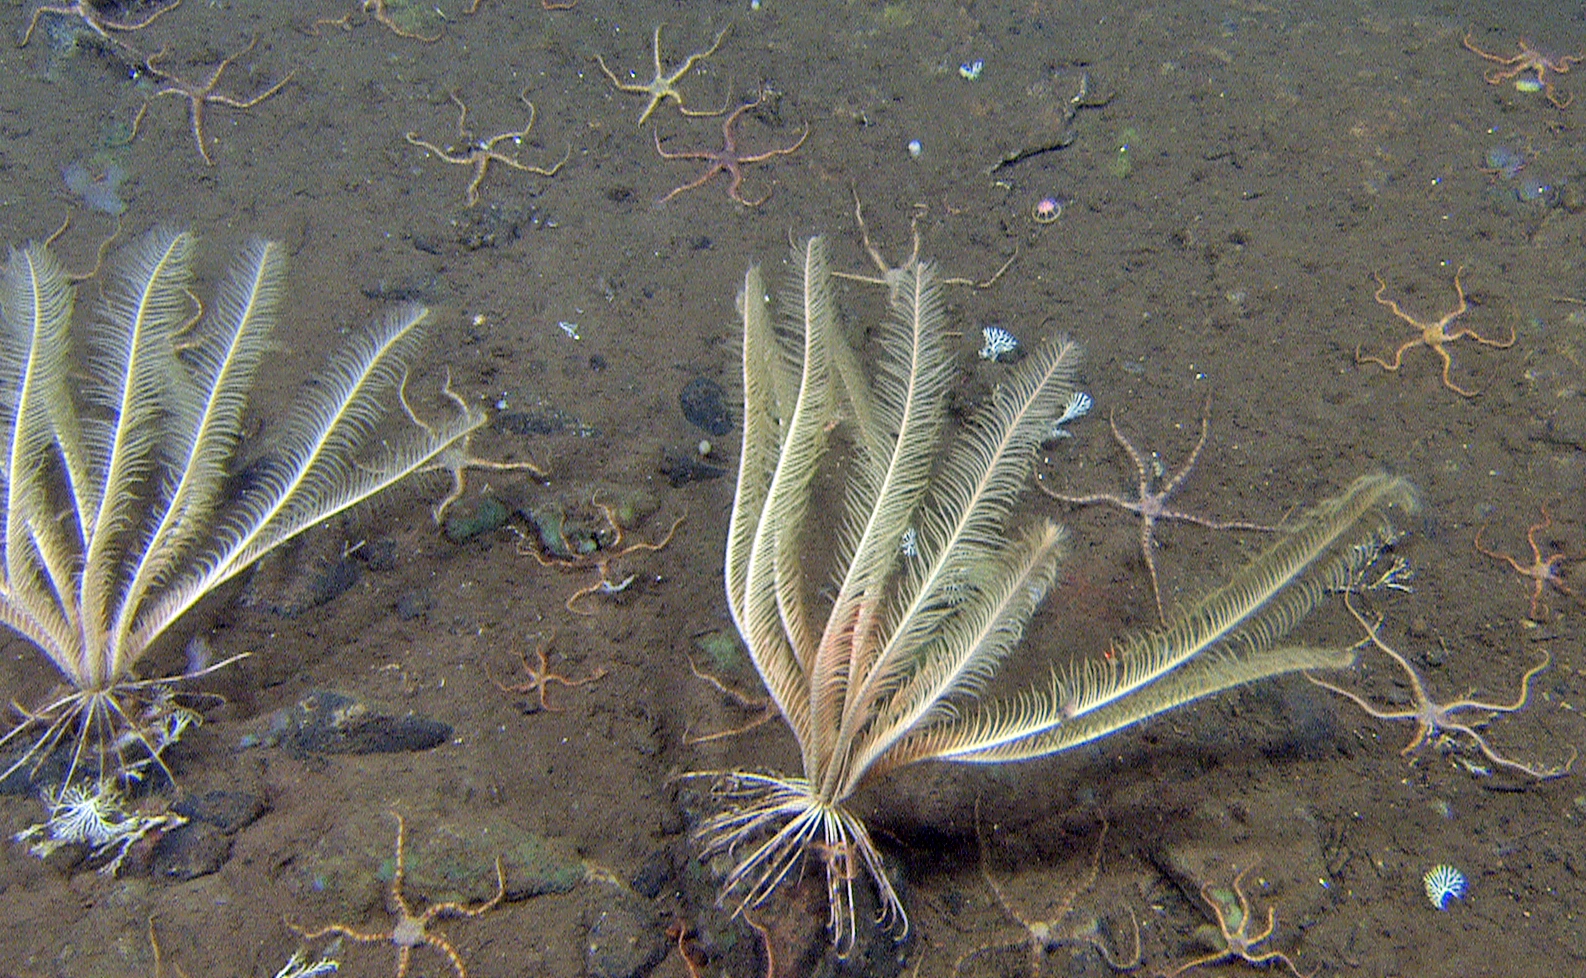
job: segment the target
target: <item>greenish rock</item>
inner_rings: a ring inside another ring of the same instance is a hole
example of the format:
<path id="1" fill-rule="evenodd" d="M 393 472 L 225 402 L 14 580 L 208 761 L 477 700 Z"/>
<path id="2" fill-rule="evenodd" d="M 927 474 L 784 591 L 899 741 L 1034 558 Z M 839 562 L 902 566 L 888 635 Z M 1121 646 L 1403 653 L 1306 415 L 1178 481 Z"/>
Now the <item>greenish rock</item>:
<path id="1" fill-rule="evenodd" d="M 445 525 L 445 534 L 450 541 L 456 544 L 461 544 L 480 535 L 498 529 L 506 523 L 510 512 L 503 503 L 492 497 L 484 497 L 470 515 L 448 518 Z"/>
<path id="2" fill-rule="evenodd" d="M 746 659 L 736 635 L 725 630 L 713 630 L 697 637 L 694 641 L 695 646 L 706 660 L 709 669 L 714 673 L 735 672 L 745 664 Z"/>
<path id="3" fill-rule="evenodd" d="M 409 834 L 406 873 L 409 885 L 426 894 L 440 894 L 430 899 L 480 902 L 496 895 L 495 860 L 499 856 L 506 883 L 507 900 L 519 900 L 550 893 L 568 893 L 583 879 L 587 869 L 569 841 L 526 830 L 504 818 L 488 815 L 466 820 L 448 820 L 437 823 L 429 837 L 420 840 Z M 381 878 L 388 881 L 394 864 L 388 859 L 381 867 Z"/>
<path id="4" fill-rule="evenodd" d="M 443 901 L 474 905 L 493 899 L 497 892 L 496 862 L 499 857 L 508 902 L 572 890 L 586 876 L 586 867 L 570 841 L 534 832 L 497 813 L 475 813 L 456 818 L 409 814 L 405 822 L 403 895 L 416 909 Z M 358 919 L 386 902 L 395 868 L 396 820 L 389 814 L 369 809 L 357 815 L 365 824 L 336 823 L 315 839 L 308 851 L 296 854 L 290 866 L 304 917 L 311 919 Z"/>
<path id="5" fill-rule="evenodd" d="M 433 38 L 440 33 L 441 19 L 435 6 L 427 0 L 386 0 L 385 12 L 390 21 L 401 33 L 421 39 L 426 38 Z"/>
<path id="6" fill-rule="evenodd" d="M 1586 209 L 1586 187 L 1572 180 L 1564 185 L 1560 199 L 1561 204 L 1570 214 L 1579 213 Z"/>
<path id="7" fill-rule="evenodd" d="M 523 513 L 536 529 L 543 552 L 548 556 L 565 559 L 574 559 L 577 554 L 567 536 L 567 517 L 559 506 L 551 504 L 541 506 Z"/>
<path id="8" fill-rule="evenodd" d="M 379 754 L 429 750 L 448 742 L 452 734 L 451 725 L 409 712 L 401 712 L 335 690 L 317 689 L 307 693 L 295 703 L 252 723 L 239 742 L 240 748 L 281 747 L 300 754 Z"/>
<path id="9" fill-rule="evenodd" d="M 602 894 L 599 910 L 590 917 L 584 941 L 585 955 L 585 974 L 590 978 L 626 978 L 650 974 L 668 954 L 672 945 L 666 937 L 666 924 L 651 903 L 624 887 L 617 886 Z"/>

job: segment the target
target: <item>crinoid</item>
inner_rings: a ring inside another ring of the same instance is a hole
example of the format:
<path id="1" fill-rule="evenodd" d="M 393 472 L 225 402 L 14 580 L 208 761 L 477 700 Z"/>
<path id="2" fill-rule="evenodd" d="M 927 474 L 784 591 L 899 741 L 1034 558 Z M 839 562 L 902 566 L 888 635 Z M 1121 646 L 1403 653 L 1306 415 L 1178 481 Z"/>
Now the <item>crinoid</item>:
<path id="1" fill-rule="evenodd" d="M 0 740 L 0 748 L 14 748 L 3 777 L 65 749 L 63 785 L 78 777 L 126 780 L 154 763 L 194 716 L 171 696 L 171 683 L 218 669 L 224 661 L 174 678 L 140 678 L 135 670 L 152 645 L 192 606 L 277 546 L 420 469 L 485 422 L 482 414 L 465 408 L 443 423 L 419 427 L 387 412 L 427 311 L 415 304 L 395 310 L 344 346 L 315 385 L 306 390 L 244 488 L 232 476 L 250 390 L 263 359 L 284 287 L 284 250 L 277 244 L 256 241 L 237 259 L 208 309 L 194 308 L 191 235 L 161 228 L 120 253 L 92 314 L 74 320 L 75 287 L 46 247 L 37 243 L 10 252 L 0 282 L 0 622 L 39 647 L 68 686 L 36 708 Z"/>
<path id="2" fill-rule="evenodd" d="M 879 331 L 873 379 L 839 333 L 824 245 L 818 238 L 796 247 L 780 325 L 773 326 L 759 269 L 750 268 L 741 294 L 744 415 L 740 470 L 726 547 L 725 578 L 729 608 L 763 683 L 800 745 L 803 773 L 711 772 L 724 807 L 698 828 L 705 852 L 730 858 L 722 895 L 740 911 L 762 904 L 812 858 L 824 871 L 837 953 L 847 954 L 854 940 L 856 884 L 868 877 L 879 895 L 879 921 L 906 927 L 906 915 L 868 830 L 851 803 L 856 793 L 895 769 L 927 760 L 997 763 L 1054 754 L 1096 741 L 1194 699 L 1279 673 L 1349 665 L 1357 652 L 1286 646 L 1280 640 L 1312 607 L 1376 554 L 1392 505 L 1409 506 L 1414 496 L 1402 479 L 1370 475 L 1288 524 L 1265 551 L 1223 585 L 1155 631 L 1117 642 L 1110 657 L 1082 657 L 1011 699 L 976 704 L 976 698 L 1016 645 L 1056 575 L 1065 533 L 1049 520 L 1009 533 L 1009 513 L 1032 468 L 1034 454 L 1069 398 L 1079 350 L 1066 338 L 1035 345 L 950 448 L 940 447 L 953 377 L 945 310 L 932 266 L 912 260 L 887 281 L 892 314 Z M 839 458 L 849 477 L 833 566 L 807 566 L 806 540 L 824 459 Z M 837 451 L 831 433 L 841 426 L 849 451 Z"/>

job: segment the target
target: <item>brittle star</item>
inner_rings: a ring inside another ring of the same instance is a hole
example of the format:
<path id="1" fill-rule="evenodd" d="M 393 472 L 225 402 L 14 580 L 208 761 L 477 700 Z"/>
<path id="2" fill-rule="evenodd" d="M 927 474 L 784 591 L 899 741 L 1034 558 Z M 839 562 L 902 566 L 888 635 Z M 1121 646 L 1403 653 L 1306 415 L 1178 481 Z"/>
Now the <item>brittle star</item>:
<path id="1" fill-rule="evenodd" d="M 33 9 L 29 23 L 19 42 L 19 46 L 27 46 L 41 16 L 45 14 L 79 18 L 94 32 L 113 43 L 126 47 L 125 43 L 112 35 L 111 31 L 130 32 L 142 29 L 181 4 L 180 0 L 158 7 L 141 20 L 131 21 L 112 20 L 96 9 L 93 0 L 74 0 L 73 3 L 63 5 L 43 4 Z"/>
<path id="2" fill-rule="evenodd" d="M 1161 978 L 1175 978 L 1187 971 L 1203 965 L 1236 960 L 1258 967 L 1264 967 L 1275 962 L 1283 964 L 1298 978 L 1310 978 L 1301 973 L 1287 955 L 1279 951 L 1257 952 L 1258 946 L 1270 938 L 1276 927 L 1276 906 L 1269 906 L 1266 916 L 1266 927 L 1260 934 L 1248 935 L 1251 917 L 1249 902 L 1242 889 L 1242 881 L 1254 866 L 1243 869 L 1234 877 L 1231 890 L 1220 890 L 1208 882 L 1200 886 L 1200 897 L 1211 909 L 1225 944 L 1224 948 L 1184 963 Z"/>
<path id="3" fill-rule="evenodd" d="M 454 438 L 421 472 L 444 471 L 452 477 L 453 487 L 432 509 L 432 519 L 440 527 L 448 509 L 467 493 L 467 474 L 470 469 L 504 472 L 525 470 L 542 480 L 549 473 L 531 460 L 517 462 L 501 462 L 477 457 L 472 454 L 471 443 L 473 433 L 472 429 L 458 438 Z M 407 397 L 408 374 L 406 370 L 398 389 L 399 401 L 406 416 L 425 433 L 430 440 L 440 440 L 443 436 L 436 428 L 421 418 L 411 405 Z M 442 393 L 457 407 L 461 421 L 479 420 L 472 407 L 453 389 L 449 368 L 446 372 Z"/>
<path id="4" fill-rule="evenodd" d="M 626 591 L 636 579 L 636 574 L 629 574 L 619 579 L 612 577 L 612 564 L 634 553 L 659 551 L 668 546 L 686 516 L 676 518 L 664 536 L 656 543 L 644 542 L 624 545 L 626 532 L 613 507 L 598 502 L 598 491 L 591 499 L 591 504 L 601 511 L 610 536 L 609 543 L 603 534 L 594 533 L 579 543 L 590 546 L 574 546 L 567 536 L 565 515 L 559 524 L 560 546 L 554 549 L 547 547 L 542 539 L 538 545 L 519 543 L 518 552 L 530 554 L 540 565 L 571 569 L 595 568 L 598 576 L 594 582 L 574 592 L 565 602 L 565 607 L 573 614 L 590 615 L 593 611 L 580 611 L 577 605 L 580 600 L 595 594 L 613 595 Z"/>
<path id="5" fill-rule="evenodd" d="M 246 100 L 214 93 L 214 89 L 227 67 L 253 50 L 259 41 L 256 36 L 246 48 L 221 60 L 202 85 L 188 82 L 157 66 L 158 61 L 167 54 L 164 50 L 148 58 L 144 65 L 150 73 L 165 80 L 168 84 L 156 91 L 154 97 L 173 95 L 189 99 L 191 126 L 199 152 L 207 165 L 213 166 L 214 162 L 208 151 L 204 129 L 204 107 L 211 103 L 239 109 L 246 109 L 256 106 L 279 92 L 296 75 L 294 70 L 273 85 Z M 134 137 L 148 104 L 134 120 L 133 131 Z"/>
<path id="6" fill-rule="evenodd" d="M 491 162 L 497 162 L 514 169 L 547 177 L 553 177 L 570 160 L 571 150 L 570 144 L 562 159 L 549 169 L 528 165 L 495 149 L 499 142 L 510 139 L 518 146 L 533 128 L 537 115 L 535 105 L 527 99 L 526 90 L 518 96 L 529 109 L 529 121 L 522 130 L 504 132 L 485 140 L 476 140 L 465 125 L 469 109 L 455 92 L 449 94 L 449 99 L 459 107 L 458 128 L 460 142 L 466 147 L 466 152 L 456 154 L 455 147 L 442 148 L 421 138 L 414 132 L 405 133 L 405 138 L 409 143 L 422 148 L 451 164 L 474 166 L 474 176 L 465 192 L 465 207 L 473 207 L 478 201 L 480 187 Z"/>
<path id="7" fill-rule="evenodd" d="M 1519 39 L 1520 54 L 1507 58 L 1485 51 L 1477 47 L 1472 40 L 1472 32 L 1467 32 L 1463 40 L 1464 48 L 1500 66 L 1486 71 L 1484 78 L 1489 85 L 1496 85 L 1529 71 L 1535 72 L 1537 85 L 1541 86 L 1545 97 L 1557 108 L 1566 108 L 1573 100 L 1573 96 L 1561 100 L 1557 97 L 1555 81 L 1551 76 L 1568 73 L 1572 65 L 1586 60 L 1586 54 L 1574 56 L 1565 55 L 1555 56 L 1548 55 L 1535 48 L 1524 38 Z"/>
<path id="8" fill-rule="evenodd" d="M 549 685 L 555 683 L 567 688 L 573 688 L 587 685 L 605 677 L 608 671 L 603 667 L 598 667 L 589 675 L 581 679 L 574 680 L 551 671 L 548 661 L 548 649 L 555 636 L 554 631 L 537 644 L 535 654 L 539 664 L 537 668 L 529 664 L 527 654 L 520 649 L 519 654 L 529 681 L 509 686 L 502 683 L 489 674 L 489 665 L 486 665 L 487 678 L 503 692 L 521 694 L 536 694 L 538 702 L 538 710 L 546 712 L 560 712 L 559 708 L 553 707 L 548 703 L 547 696 Z"/>
<path id="9" fill-rule="evenodd" d="M 1162 483 L 1160 491 L 1152 492 L 1153 478 L 1142 455 L 1122 433 L 1111 415 L 1109 421 L 1114 439 L 1125 449 L 1137 470 L 1139 478 L 1138 497 L 1133 501 L 1108 492 L 1075 496 L 1057 493 L 1038 483 L 1042 491 L 1053 498 L 1070 505 L 1081 506 L 1104 503 L 1135 514 L 1141 519 L 1140 546 L 1151 580 L 1160 620 L 1165 623 L 1166 619 L 1153 552 L 1155 547 L 1154 534 L 1157 522 L 1164 520 L 1186 522 L 1214 530 L 1245 530 L 1271 533 L 1277 527 L 1243 521 L 1214 521 L 1168 507 L 1166 503 L 1192 471 L 1209 435 L 1209 418 L 1203 411 L 1199 439 L 1183 466 Z"/>
<path id="10" fill-rule="evenodd" d="M 657 24 L 653 36 L 654 76 L 650 82 L 643 84 L 624 83 L 605 63 L 602 56 L 597 53 L 594 57 L 602 71 L 617 91 L 649 95 L 649 101 L 636 122 L 642 126 L 661 103 L 669 99 L 675 101 L 681 114 L 694 117 L 718 116 L 725 108 L 711 112 L 703 112 L 687 109 L 682 94 L 675 88 L 676 82 L 699 62 L 714 54 L 730 30 L 731 26 L 721 29 L 708 49 L 689 54 L 670 76 L 665 74 L 660 51 L 660 38 L 663 25 Z"/>
<path id="11" fill-rule="evenodd" d="M 701 176 L 690 182 L 675 188 L 660 199 L 657 203 L 665 203 L 681 193 L 702 186 L 720 172 L 726 172 L 731 177 L 727 193 L 731 199 L 747 207 L 758 207 L 770 198 L 772 191 L 754 200 L 745 199 L 739 191 L 743 180 L 742 165 L 761 162 L 779 156 L 790 155 L 802 145 L 809 133 L 807 123 L 799 138 L 792 145 L 773 149 L 754 155 L 738 154 L 733 127 L 744 112 L 762 105 L 766 97 L 763 93 L 756 101 L 742 105 L 727 116 L 723 126 L 724 148 L 716 151 L 695 151 L 670 153 L 663 149 L 657 132 L 654 137 L 656 150 L 662 158 L 670 160 L 701 160 L 711 164 Z"/>
<path id="12" fill-rule="evenodd" d="M 1046 920 L 1031 920 L 1015 909 L 987 866 L 985 842 L 977 797 L 975 809 L 975 822 L 981 873 L 1003 910 L 1021 925 L 1025 932 L 1015 939 L 983 945 L 964 954 L 955 962 L 953 974 L 960 974 L 965 964 L 982 954 L 991 951 L 1026 946 L 1029 953 L 1030 978 L 1035 978 L 1040 972 L 1043 956 L 1066 944 L 1083 944 L 1094 948 L 1111 969 L 1122 972 L 1133 970 L 1141 961 L 1141 948 L 1138 922 L 1131 907 L 1130 912 L 1134 935 L 1134 951 L 1128 959 L 1119 959 L 1101 936 L 1099 922 L 1094 919 L 1076 928 L 1059 930 L 1060 925 L 1075 912 L 1074 904 L 1078 897 L 1092 889 L 1099 874 L 1101 850 L 1108 831 L 1108 822 L 1103 819 L 1086 875 L 1065 893 L 1055 906 L 1055 913 Z"/>
<path id="13" fill-rule="evenodd" d="M 686 656 L 692 673 L 695 677 L 708 683 L 740 709 L 755 712 L 755 716 L 743 725 L 737 727 L 700 735 L 693 734 L 691 725 L 684 730 L 682 741 L 686 745 L 696 745 L 743 734 L 760 726 L 780 715 L 778 707 L 770 697 L 755 697 L 742 693 L 728 685 L 715 675 L 699 669 L 692 656 Z"/>
<path id="14" fill-rule="evenodd" d="M 1396 349 L 1391 363 L 1379 357 L 1361 354 L 1363 344 L 1357 344 L 1355 358 L 1357 363 L 1375 363 L 1391 373 L 1400 370 L 1404 353 L 1417 346 L 1424 345 L 1438 354 L 1443 361 L 1442 382 L 1450 390 L 1464 397 L 1473 397 L 1479 392 L 1467 390 L 1453 383 L 1450 378 L 1452 359 L 1444 345 L 1465 338 L 1470 338 L 1479 344 L 1499 349 L 1507 349 L 1513 346 L 1517 339 L 1514 327 L 1511 322 L 1511 335 L 1506 342 L 1482 337 L 1470 328 L 1461 327 L 1451 333 L 1448 328 L 1450 323 L 1468 310 L 1468 302 L 1460 280 L 1464 267 L 1457 268 L 1454 280 L 1458 301 L 1457 307 L 1432 323 L 1420 321 L 1405 313 L 1397 301 L 1382 298 L 1388 286 L 1377 272 L 1372 273 L 1379 286 L 1374 296 L 1376 302 L 1388 308 L 1400 319 L 1419 330 L 1421 335 L 1405 342 Z"/>
<path id="15" fill-rule="evenodd" d="M 1346 608 L 1367 632 L 1367 641 L 1395 662 L 1405 674 L 1414 704 L 1406 709 L 1378 709 L 1358 694 L 1306 673 L 1306 678 L 1312 683 L 1349 699 L 1372 717 L 1385 720 L 1413 719 L 1417 725 L 1416 733 L 1400 752 L 1405 757 L 1433 738 L 1440 740 L 1459 734 L 1467 735 L 1491 762 L 1542 781 L 1560 777 L 1569 772 L 1579 753 L 1571 747 L 1571 757 L 1561 766 L 1544 768 L 1518 762 L 1497 753 L 1475 727 L 1483 724 L 1466 724 L 1453 719 L 1456 713 L 1473 710 L 1494 714 L 1506 714 L 1519 711 L 1528 701 L 1530 680 L 1550 665 L 1551 655 L 1544 650 L 1542 661 L 1523 673 L 1518 696 L 1512 704 L 1489 703 L 1466 698 L 1442 704 L 1432 702 L 1419 672 L 1398 652 L 1384 643 L 1380 638 L 1381 618 L 1374 624 L 1367 621 L 1353 601 L 1354 587 L 1344 590 Z"/>
<path id="16" fill-rule="evenodd" d="M 1539 532 L 1548 529 L 1552 523 L 1551 516 L 1545 503 L 1541 507 L 1543 521 L 1532 525 L 1527 529 L 1526 537 L 1533 554 L 1533 563 L 1528 566 L 1522 566 L 1514 556 L 1490 550 L 1483 546 L 1481 538 L 1486 526 L 1479 528 L 1474 539 L 1475 550 L 1489 557 L 1505 561 L 1521 576 L 1531 579 L 1533 583 L 1530 608 L 1530 619 L 1539 622 L 1538 611 L 1544 589 L 1549 584 L 1562 593 L 1580 601 L 1576 592 L 1565 585 L 1558 568 L 1567 559 L 1564 553 L 1556 553 L 1544 560 L 1536 537 Z"/>
<path id="17" fill-rule="evenodd" d="M 896 267 L 890 266 L 870 239 L 857 187 L 850 186 L 855 205 L 854 212 L 864 249 L 878 269 L 879 277 L 833 270 L 832 275 L 836 277 L 895 288 L 902 274 L 918 263 L 921 246 L 919 222 L 930 211 L 926 204 L 915 204 L 911 218 L 912 251 L 908 260 Z M 954 277 L 938 279 L 944 284 L 968 286 L 977 290 L 990 289 L 1019 257 L 1019 249 L 1016 243 L 1013 252 L 989 278 L 982 280 Z"/>
<path id="18" fill-rule="evenodd" d="M 369 933 L 355 930 L 345 924 L 333 923 L 311 932 L 287 920 L 287 926 L 308 942 L 333 933 L 360 943 L 391 943 L 399 949 L 395 978 L 405 978 L 413 949 L 428 945 L 435 948 L 449 959 L 458 978 L 467 978 L 466 968 L 459 953 L 444 936 L 430 933 L 428 927 L 442 917 L 478 918 L 500 904 L 506 895 L 504 868 L 498 855 L 495 865 L 498 882 L 497 894 L 485 903 L 472 907 L 456 902 L 432 904 L 421 914 L 416 914 L 403 895 L 405 823 L 401 815 L 392 811 L 398 825 L 393 876 L 388 909 L 397 920 L 390 933 Z"/>

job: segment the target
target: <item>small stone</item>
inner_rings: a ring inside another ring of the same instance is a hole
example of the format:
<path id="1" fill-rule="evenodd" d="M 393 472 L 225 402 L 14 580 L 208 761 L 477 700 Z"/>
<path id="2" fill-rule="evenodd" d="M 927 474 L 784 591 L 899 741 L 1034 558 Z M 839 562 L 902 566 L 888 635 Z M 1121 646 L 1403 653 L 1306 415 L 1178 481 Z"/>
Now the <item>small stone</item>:
<path id="1" fill-rule="evenodd" d="M 264 797 L 246 792 L 216 790 L 194 797 L 185 798 L 172 805 L 172 811 L 194 823 L 203 823 L 211 825 L 227 835 L 231 835 L 253 823 L 269 811 L 270 806 Z"/>
<path id="2" fill-rule="evenodd" d="M 664 937 L 664 929 L 653 907 L 631 892 L 613 887 L 605 887 L 601 892 L 612 894 L 612 899 L 591 918 L 585 940 L 585 970 L 589 978 L 643 978 L 664 959 L 670 948 Z"/>
<path id="3" fill-rule="evenodd" d="M 217 872 L 230 857 L 232 848 L 231 837 L 215 825 L 202 822 L 190 822 L 162 836 L 153 851 L 152 870 L 155 877 L 173 882 L 192 880 Z"/>
<path id="4" fill-rule="evenodd" d="M 448 742 L 453 731 L 450 725 L 411 713 L 396 715 L 340 692 L 320 689 L 310 692 L 292 706 L 276 711 L 265 718 L 266 730 L 244 735 L 241 747 L 277 746 L 302 753 L 321 754 L 351 754 L 394 753 L 427 750 Z"/>
<path id="5" fill-rule="evenodd" d="M 733 421 L 726 405 L 726 395 L 721 386 L 713 380 L 705 377 L 696 377 L 685 386 L 679 396 L 680 407 L 686 419 L 712 436 L 720 437 L 732 431 Z"/>

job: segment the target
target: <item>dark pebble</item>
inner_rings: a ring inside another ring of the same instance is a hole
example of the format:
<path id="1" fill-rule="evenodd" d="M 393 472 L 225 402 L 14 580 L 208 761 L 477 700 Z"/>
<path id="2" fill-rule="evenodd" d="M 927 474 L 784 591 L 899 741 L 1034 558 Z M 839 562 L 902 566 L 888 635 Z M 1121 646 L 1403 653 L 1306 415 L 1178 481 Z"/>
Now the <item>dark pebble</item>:
<path id="1" fill-rule="evenodd" d="M 399 566 L 399 553 L 397 541 L 390 537 L 367 541 L 363 546 L 353 549 L 350 556 L 362 561 L 372 572 L 381 573 L 392 571 Z"/>
<path id="2" fill-rule="evenodd" d="M 559 412 L 551 410 L 532 412 L 502 412 L 492 417 L 491 426 L 500 431 L 521 436 L 545 436 L 561 434 L 568 427 L 566 417 Z"/>
<path id="3" fill-rule="evenodd" d="M 710 378 L 698 377 L 689 382 L 680 393 L 680 407 L 686 419 L 712 436 L 722 436 L 733 430 L 733 423 L 727 407 L 725 393 L 720 385 Z"/>
<path id="4" fill-rule="evenodd" d="M 434 600 L 430 592 L 425 589 L 407 591 L 395 603 L 394 609 L 400 621 L 410 621 L 421 617 L 429 612 L 434 606 Z"/>
<path id="5" fill-rule="evenodd" d="M 162 836 L 154 848 L 152 870 L 157 878 L 177 882 L 195 879 L 218 871 L 231 856 L 231 837 L 215 825 L 194 821 L 182 826 Z"/>
<path id="6" fill-rule="evenodd" d="M 659 896 L 664 888 L 677 877 L 675 862 L 669 849 L 663 848 L 652 851 L 629 883 L 635 892 L 648 899 L 653 899 Z"/>
<path id="7" fill-rule="evenodd" d="M 668 452 L 662 460 L 660 471 L 667 476 L 670 487 L 679 488 L 692 482 L 713 480 L 724 476 L 728 473 L 725 468 L 702 461 L 694 454 L 676 454 Z"/>
<path id="8" fill-rule="evenodd" d="M 216 790 L 197 796 L 182 799 L 172 806 L 172 811 L 186 818 L 191 822 L 208 824 L 227 834 L 233 834 L 256 821 L 269 810 L 268 802 L 261 796 L 245 792 L 222 791 Z"/>

